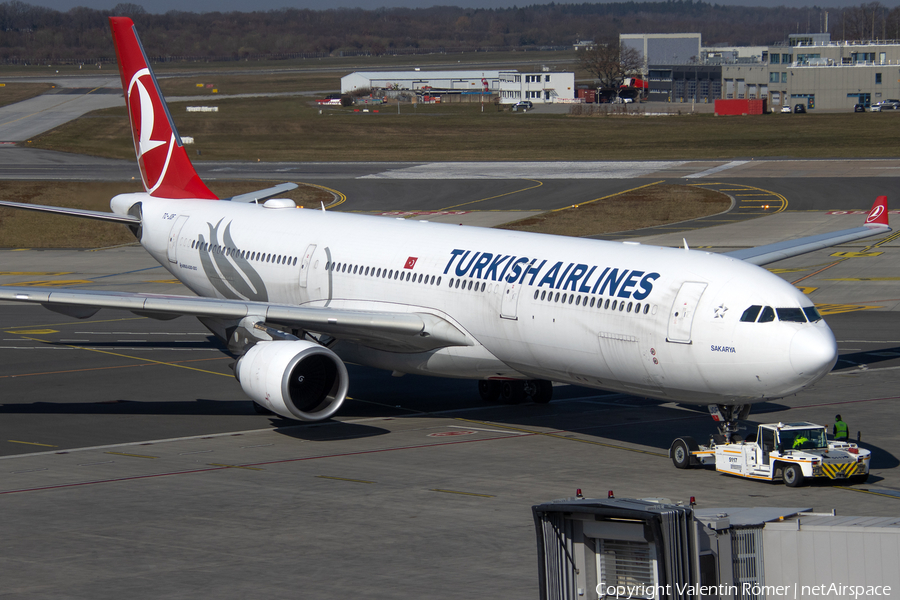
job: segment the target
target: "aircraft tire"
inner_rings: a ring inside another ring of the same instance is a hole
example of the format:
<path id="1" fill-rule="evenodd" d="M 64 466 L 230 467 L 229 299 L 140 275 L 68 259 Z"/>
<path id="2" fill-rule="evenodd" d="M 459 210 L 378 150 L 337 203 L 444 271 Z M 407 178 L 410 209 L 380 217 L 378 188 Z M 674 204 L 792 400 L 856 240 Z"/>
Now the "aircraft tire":
<path id="1" fill-rule="evenodd" d="M 552 382 L 545 380 L 534 380 L 533 383 L 536 389 L 534 394 L 532 396 L 532 401 L 539 404 L 545 404 L 551 402 L 553 391 Z"/>
<path id="2" fill-rule="evenodd" d="M 496 402 L 500 395 L 500 383 L 496 381 L 484 380 L 480 380 L 478 383 L 478 391 L 482 400 L 486 402 Z"/>
<path id="3" fill-rule="evenodd" d="M 785 484 L 789 487 L 800 487 L 803 483 L 804 479 L 801 468 L 797 465 L 793 464 L 784 465 L 783 472 L 783 479 Z"/>
<path id="4" fill-rule="evenodd" d="M 525 382 L 516 380 L 509 381 L 503 381 L 500 386 L 500 396 L 504 404 L 516 405 L 521 403 L 525 398 Z"/>

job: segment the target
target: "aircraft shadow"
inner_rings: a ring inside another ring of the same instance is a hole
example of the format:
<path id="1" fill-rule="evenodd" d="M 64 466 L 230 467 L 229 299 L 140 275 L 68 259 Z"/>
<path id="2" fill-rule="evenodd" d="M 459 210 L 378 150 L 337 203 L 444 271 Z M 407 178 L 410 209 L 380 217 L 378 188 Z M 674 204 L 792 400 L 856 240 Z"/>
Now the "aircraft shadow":
<path id="1" fill-rule="evenodd" d="M 900 346 L 875 350 L 842 354 L 839 357 L 833 371 L 838 371 L 857 368 L 864 365 L 870 365 L 888 361 L 896 361 L 900 356 Z"/>

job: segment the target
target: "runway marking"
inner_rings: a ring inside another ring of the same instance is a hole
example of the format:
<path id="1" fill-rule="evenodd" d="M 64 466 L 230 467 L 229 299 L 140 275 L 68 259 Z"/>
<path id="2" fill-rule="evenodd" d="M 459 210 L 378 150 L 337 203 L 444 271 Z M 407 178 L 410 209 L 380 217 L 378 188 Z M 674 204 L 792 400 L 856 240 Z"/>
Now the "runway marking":
<path id="1" fill-rule="evenodd" d="M 20 282 L 15 283 L 15 286 L 22 287 L 54 287 L 76 285 L 87 285 L 95 282 L 91 280 L 38 280 L 40 281 Z"/>
<path id="2" fill-rule="evenodd" d="M 869 257 L 875 257 L 879 256 L 883 254 L 883 252 L 837 252 L 832 254 L 829 256 L 838 257 L 854 258 Z"/>
<path id="3" fill-rule="evenodd" d="M 742 160 L 744 161 L 731 161 L 725 164 L 688 175 L 686 175 L 682 178 L 688 179 L 699 178 L 718 173 L 722 171 L 747 164 L 752 161 Z"/>
<path id="4" fill-rule="evenodd" d="M 467 205 L 481 202 L 527 191 L 533 189 L 543 186 L 543 182 L 533 180 L 529 180 L 537 183 L 537 185 L 493 196 L 476 200 L 470 201 L 440 209 L 437 210 L 441 211 L 445 211 Z"/>
<path id="5" fill-rule="evenodd" d="M 34 329 L 36 330 L 7 331 L 6 333 L 14 335 L 47 335 L 60 332 L 58 330 L 46 329 Z"/>
<path id="6" fill-rule="evenodd" d="M 872 309 L 876 309 L 883 308 L 883 306 L 855 305 L 847 304 L 815 304 L 816 308 L 821 315 L 825 316 Z"/>
<path id="7" fill-rule="evenodd" d="M 275 460 L 241 465 L 240 468 L 255 467 L 263 465 L 273 465 L 323 459 L 365 455 L 407 450 L 424 449 L 463 444 L 520 439 L 515 437 L 504 436 L 502 437 L 473 439 L 427 444 L 420 444 L 382 448 L 368 450 Z M 239 466 L 211 466 L 204 468 L 132 476 L 71 483 L 0 491 L 0 495 L 61 489 L 101 484 L 114 483 L 172 476 L 204 473 L 231 468 L 235 468 Z M 226 433 L 203 436 L 194 436 L 161 441 L 173 441 L 210 438 L 239 435 L 234 433 Z M 50 454 L 50 452 L 1 456 L 0 459 L 19 458 Z M 147 444 L 147 442 L 136 442 L 118 445 L 122 446 Z M 277 431 L 270 428 L 256 431 L 273 433 Z M 70 451 L 56 451 L 51 454 L 66 454 Z M 73 451 L 88 450 L 92 448 L 82 448 Z"/>
<path id="8" fill-rule="evenodd" d="M 7 442 L 13 443 L 30 445 L 55 448 L 59 446 L 49 444 L 30 442 L 15 440 L 7 440 Z"/>
<path id="9" fill-rule="evenodd" d="M 876 495 L 878 496 L 891 498 L 896 500 L 900 499 L 900 496 L 894 494 L 875 491 L 864 489 L 855 488 L 846 486 L 834 486 L 835 488 L 850 491 L 861 493 Z"/>
<path id="10" fill-rule="evenodd" d="M 147 358 L 143 358 L 94 348 L 65 344 L 65 347 L 114 356 L 120 357 L 143 362 L 160 365 L 169 366 L 215 375 L 229 377 L 233 376 L 229 374 L 210 371 L 187 366 L 173 362 L 159 361 Z M 57 343 L 47 340 L 43 340 L 26 336 L 22 336 L 26 339 L 47 344 L 52 344 Z"/>
<path id="11" fill-rule="evenodd" d="M 493 495 L 468 492 L 459 491 L 443 489 L 431 489 L 430 491 L 445 493 L 462 495 L 478 497 L 489 498 L 493 498 L 497 496 Z"/>
<path id="12" fill-rule="evenodd" d="M 7 271 L 0 271 L 0 276 L 57 276 L 68 275 L 72 272 L 29 272 L 21 271 L 23 272 Z"/>
<path id="13" fill-rule="evenodd" d="M 318 478 L 343 481 L 359 483 L 368 484 L 374 484 L 377 482 L 372 481 L 355 479 L 347 478 L 333 476 L 319 475 L 314 476 Z"/>
<path id="14" fill-rule="evenodd" d="M 347 200 L 347 196 L 343 193 L 337 190 L 322 185 L 305 182 L 298 182 L 304 185 L 325 190 L 335 195 L 337 199 L 324 207 L 327 209 L 336 207 L 343 203 Z M 309 207 L 312 208 L 319 208 L 317 207 Z"/>
<path id="15" fill-rule="evenodd" d="M 495 433 L 503 433 L 511 435 L 526 435 L 525 433 L 514 431 L 506 431 L 498 429 L 493 429 L 470 427 L 464 427 L 460 426 L 450 425 L 449 427 L 453 428 L 480 431 Z"/>
<path id="16" fill-rule="evenodd" d="M 532 435 L 538 435 L 572 441 L 607 447 L 637 453 L 663 457 L 668 458 L 668 454 L 664 454 L 656 452 L 601 442 L 597 442 L 592 440 L 585 440 L 580 438 L 568 437 L 562 434 L 563 430 L 559 430 L 544 432 L 509 426 L 462 418 L 457 418 L 457 420 L 485 425 L 490 425 L 498 427 L 502 429 L 508 429 Z"/>
<path id="17" fill-rule="evenodd" d="M 664 182 L 664 180 L 657 181 L 639 186 L 626 190 L 590 200 L 579 202 L 577 206 L 581 206 L 592 203 L 622 195 L 635 191 L 660 184 Z M 556 212 L 570 209 L 570 208 L 577 205 L 570 205 L 555 209 L 547 212 Z"/>
<path id="18" fill-rule="evenodd" d="M 209 463 L 210 466 L 219 467 L 230 468 L 243 469 L 257 471 L 264 471 L 265 469 L 254 467 L 238 465 L 225 464 L 213 463 Z"/>
<path id="19" fill-rule="evenodd" d="M 129 457 L 133 457 L 147 459 L 157 459 L 160 458 L 156 456 L 142 455 L 134 454 L 119 452 L 109 451 L 105 453 L 107 454 L 116 455 Z"/>
<path id="20" fill-rule="evenodd" d="M 0 379 L 7 378 L 15 378 L 32 376 L 53 375 L 72 373 L 97 371 L 117 369 L 141 367 L 146 366 L 145 363 L 138 363 L 137 364 L 97 367 L 81 369 L 62 370 L 58 371 L 26 373 L 14 375 L 0 375 Z M 171 363 L 173 366 L 181 362 L 185 363 L 215 360 L 223 360 L 231 357 L 226 356 L 219 357 L 194 359 L 182 361 L 176 361 Z"/>
<path id="21" fill-rule="evenodd" d="M 827 281 L 850 281 L 854 282 L 865 281 L 900 281 L 900 277 L 882 277 L 878 278 L 844 278 L 826 279 L 823 280 Z"/>
<path id="22" fill-rule="evenodd" d="M 900 236 L 900 231 L 898 231 L 876 243 L 865 247 L 860 253 L 840 253 L 830 255 L 832 256 L 838 256 L 842 255 L 843 257 L 827 266 L 820 269 L 802 278 L 792 282 L 791 283 L 795 285 L 800 282 L 839 264 L 856 256 L 849 256 L 852 254 L 863 255 L 874 248 L 877 248 L 884 244 L 894 241 Z"/>

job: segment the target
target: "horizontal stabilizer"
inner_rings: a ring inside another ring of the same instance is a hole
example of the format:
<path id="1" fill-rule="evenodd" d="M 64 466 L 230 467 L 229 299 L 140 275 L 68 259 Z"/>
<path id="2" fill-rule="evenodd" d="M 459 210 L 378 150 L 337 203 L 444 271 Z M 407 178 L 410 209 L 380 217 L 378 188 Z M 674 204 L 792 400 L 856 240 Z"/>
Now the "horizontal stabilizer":
<path id="1" fill-rule="evenodd" d="M 135 216 L 104 212 L 52 206 L 22 203 L 6 201 L 0 201 L 0 206 L 21 209 L 85 218 L 103 221 L 120 223 L 130 225 L 141 225 L 141 219 Z"/>
<path id="2" fill-rule="evenodd" d="M 292 183 L 283 183 L 269 188 L 248 193 L 237 195 L 225 200 L 234 202 L 251 203 L 258 203 L 278 195 L 284 192 L 296 189 L 299 185 Z"/>

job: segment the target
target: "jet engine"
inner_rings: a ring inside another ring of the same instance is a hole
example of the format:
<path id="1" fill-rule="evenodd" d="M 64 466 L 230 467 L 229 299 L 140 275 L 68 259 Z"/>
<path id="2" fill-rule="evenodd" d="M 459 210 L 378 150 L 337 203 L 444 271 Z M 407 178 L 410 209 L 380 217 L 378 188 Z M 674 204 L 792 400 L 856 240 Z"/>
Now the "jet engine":
<path id="1" fill-rule="evenodd" d="M 244 392 L 256 403 L 283 417 L 305 421 L 320 421 L 331 417 L 339 408 L 346 397 L 348 389 L 348 374 L 345 366 L 335 353 L 324 347 L 308 341 L 297 340 L 293 341 L 267 341 L 254 344 L 238 361 L 234 370 Z"/>

